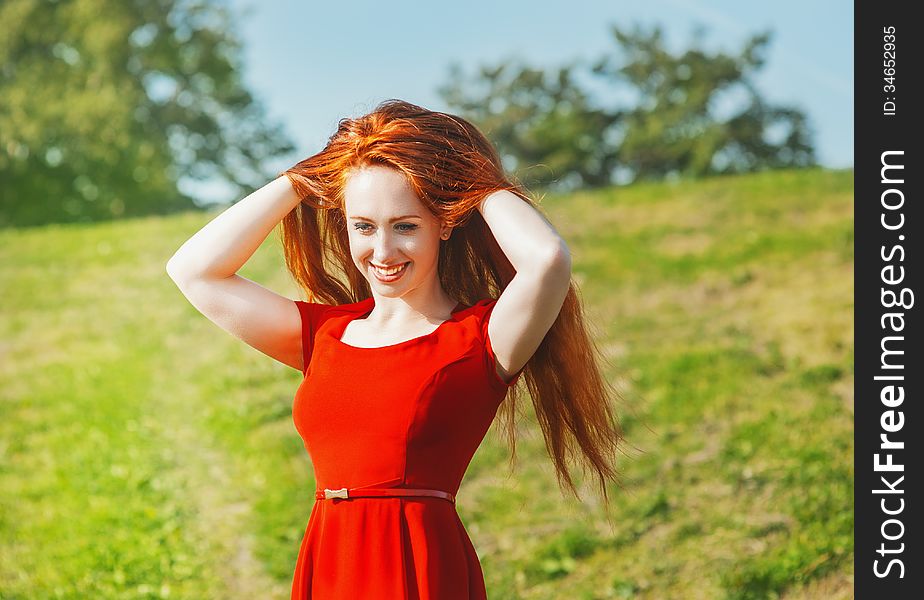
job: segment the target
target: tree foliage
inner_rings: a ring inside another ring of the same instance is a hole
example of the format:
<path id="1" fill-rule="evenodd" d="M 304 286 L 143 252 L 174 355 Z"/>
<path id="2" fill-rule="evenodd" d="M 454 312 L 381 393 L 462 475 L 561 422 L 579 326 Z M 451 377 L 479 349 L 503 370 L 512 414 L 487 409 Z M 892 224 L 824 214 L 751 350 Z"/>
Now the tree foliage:
<path id="1" fill-rule="evenodd" d="M 241 79 L 240 42 L 232 35 L 228 10 L 205 0 L 10 0 L 0 4 L 0 160 L 0 226 L 98 220 L 157 213 L 193 207 L 192 198 L 180 191 L 179 182 L 220 178 L 241 192 L 260 186 L 269 175 L 261 167 L 262 160 L 294 149 L 279 127 L 267 125 L 263 108 L 247 91 Z"/>
<path id="2" fill-rule="evenodd" d="M 772 37 L 767 31 L 751 37 L 737 55 L 703 49 L 703 30 L 697 30 L 692 46 L 681 52 L 668 51 L 658 25 L 646 32 L 637 26 L 632 32 L 610 27 L 618 49 L 589 63 L 583 74 L 598 81 L 625 99 L 606 107 L 595 106 L 576 80 L 583 63 L 575 62 L 549 72 L 520 64 L 505 64 L 483 68 L 468 82 L 458 65 L 451 65 L 450 81 L 438 90 L 446 103 L 486 130 L 496 143 L 507 164 L 526 185 L 565 189 L 641 180 L 745 172 L 771 168 L 814 166 L 815 158 L 805 115 L 795 107 L 769 105 L 754 85 L 753 75 L 765 65 L 764 53 Z"/>
<path id="3" fill-rule="evenodd" d="M 563 177 L 575 185 L 603 185 L 609 181 L 609 173 L 616 165 L 617 156 L 612 148 L 603 143 L 601 133 L 614 126 L 622 114 L 592 107 L 588 96 L 573 79 L 573 65 L 565 66 L 550 74 L 538 69 L 501 64 L 495 67 L 482 67 L 474 82 L 466 82 L 460 66 L 454 64 L 450 67 L 452 84 L 440 87 L 440 93 L 446 102 L 484 130 L 496 145 L 511 170 L 522 168 L 521 178 L 524 182 L 547 185 Z"/>

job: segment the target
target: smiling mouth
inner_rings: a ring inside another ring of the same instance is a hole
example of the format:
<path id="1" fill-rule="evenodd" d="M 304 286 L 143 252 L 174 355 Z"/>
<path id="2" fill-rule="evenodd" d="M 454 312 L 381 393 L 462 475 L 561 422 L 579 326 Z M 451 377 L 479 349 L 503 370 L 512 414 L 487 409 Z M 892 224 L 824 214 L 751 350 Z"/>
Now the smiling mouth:
<path id="1" fill-rule="evenodd" d="M 393 277 L 403 272 L 410 263 L 409 261 L 398 266 L 390 267 L 387 269 L 383 269 L 371 263 L 370 263 L 375 273 L 381 277 L 386 278 Z"/>

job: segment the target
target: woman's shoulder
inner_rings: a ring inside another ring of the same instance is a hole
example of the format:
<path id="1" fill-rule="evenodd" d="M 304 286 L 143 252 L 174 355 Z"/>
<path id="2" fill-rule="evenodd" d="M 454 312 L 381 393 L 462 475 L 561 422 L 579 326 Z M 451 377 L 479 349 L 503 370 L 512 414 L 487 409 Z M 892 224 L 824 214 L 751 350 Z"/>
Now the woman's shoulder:
<path id="1" fill-rule="evenodd" d="M 454 316 L 457 321 L 468 324 L 473 331 L 483 336 L 488 320 L 497 300 L 493 298 L 483 298 L 459 310 Z"/>
<path id="2" fill-rule="evenodd" d="M 468 306 L 461 309 L 458 314 L 465 316 L 483 317 L 490 313 L 497 301 L 495 298 L 485 298 L 479 300 Z"/>
<path id="3" fill-rule="evenodd" d="M 477 311 L 485 311 L 490 310 L 497 301 L 497 298 L 484 298 L 479 300 L 472 304 L 469 308 L 473 309 Z"/>
<path id="4" fill-rule="evenodd" d="M 351 316 L 362 313 L 369 310 L 372 305 L 372 297 L 358 302 L 338 304 L 329 304 L 311 301 L 299 300 L 294 301 L 303 317 L 303 321 L 317 327 L 323 322 L 329 319 L 347 315 Z"/>
<path id="5" fill-rule="evenodd" d="M 371 307 L 373 299 L 369 298 L 356 302 L 351 303 L 331 304 L 301 300 L 295 300 L 296 304 L 305 309 L 316 312 L 320 312 L 332 314 L 347 314 L 357 312 Z"/>
<path id="6" fill-rule="evenodd" d="M 331 304 L 300 300 L 295 301 L 303 315 L 311 322 L 319 325 L 322 321 L 341 316 L 348 316 L 352 317 L 368 313 L 374 306 L 374 300 L 371 296 L 365 299 L 353 303 Z M 493 298 L 483 298 L 467 306 L 463 306 L 453 313 L 453 320 L 472 325 L 477 329 L 483 328 L 497 300 Z"/>

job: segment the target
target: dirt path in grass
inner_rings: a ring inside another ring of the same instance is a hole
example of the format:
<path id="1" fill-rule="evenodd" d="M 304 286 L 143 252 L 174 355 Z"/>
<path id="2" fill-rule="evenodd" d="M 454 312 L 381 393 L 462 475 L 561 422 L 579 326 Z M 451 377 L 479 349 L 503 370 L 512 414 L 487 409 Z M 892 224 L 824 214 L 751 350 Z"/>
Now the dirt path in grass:
<path id="1" fill-rule="evenodd" d="M 254 553 L 253 517 L 250 503 L 241 491 L 244 487 L 236 484 L 232 469 L 222 453 L 209 446 L 201 431 L 197 430 L 192 419 L 179 423 L 169 431 L 175 443 L 184 489 L 197 512 L 195 521 L 196 537 L 206 541 L 213 551 L 214 567 L 223 589 L 217 590 L 210 597 L 226 600 L 287 599 L 289 594 L 288 586 L 271 579 Z M 177 422 L 182 420 L 182 410 L 172 413 Z"/>

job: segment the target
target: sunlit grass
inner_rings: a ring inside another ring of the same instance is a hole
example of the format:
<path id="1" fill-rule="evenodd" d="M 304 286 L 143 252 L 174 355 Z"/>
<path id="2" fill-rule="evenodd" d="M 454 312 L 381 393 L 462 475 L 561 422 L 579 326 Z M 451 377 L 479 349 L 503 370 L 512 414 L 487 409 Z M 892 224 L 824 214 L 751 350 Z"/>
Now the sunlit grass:
<path id="1" fill-rule="evenodd" d="M 852 580 L 853 240 L 852 203 L 853 173 L 816 170 L 766 173 L 674 185 L 656 184 L 546 198 L 541 204 L 571 246 L 576 280 L 609 361 L 608 374 L 624 390 L 628 410 L 619 409 L 630 445 L 620 465 L 630 492 L 610 488 L 616 529 L 607 527 L 592 482 L 576 472 L 585 504 L 561 494 L 530 407 L 517 448 L 518 469 L 508 473 L 508 453 L 497 428 L 488 434 L 463 483 L 457 507 L 482 560 L 490 598 L 849 598 Z M 0 285 L 4 297 L 0 357 L 0 598 L 287 598 L 297 550 L 313 501 L 310 461 L 291 423 L 290 404 L 301 375 L 226 335 L 189 305 L 163 271 L 167 257 L 210 218 L 206 215 L 0 232 Z M 273 235 L 241 273 L 293 298 L 300 296 L 285 270 Z"/>

